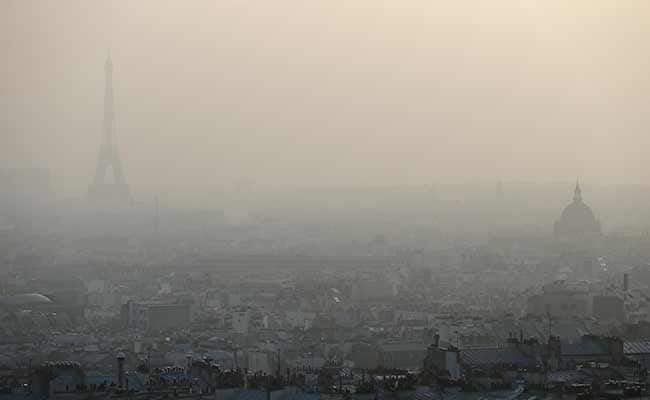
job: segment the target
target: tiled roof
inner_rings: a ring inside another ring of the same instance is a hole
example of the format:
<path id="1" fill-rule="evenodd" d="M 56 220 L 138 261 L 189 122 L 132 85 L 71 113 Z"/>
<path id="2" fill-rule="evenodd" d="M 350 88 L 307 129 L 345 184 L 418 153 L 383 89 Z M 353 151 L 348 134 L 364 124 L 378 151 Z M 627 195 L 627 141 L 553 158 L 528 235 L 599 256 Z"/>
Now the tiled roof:
<path id="1" fill-rule="evenodd" d="M 624 352 L 626 355 L 641 354 L 650 354 L 650 341 L 640 341 L 636 342 L 624 342 Z"/>

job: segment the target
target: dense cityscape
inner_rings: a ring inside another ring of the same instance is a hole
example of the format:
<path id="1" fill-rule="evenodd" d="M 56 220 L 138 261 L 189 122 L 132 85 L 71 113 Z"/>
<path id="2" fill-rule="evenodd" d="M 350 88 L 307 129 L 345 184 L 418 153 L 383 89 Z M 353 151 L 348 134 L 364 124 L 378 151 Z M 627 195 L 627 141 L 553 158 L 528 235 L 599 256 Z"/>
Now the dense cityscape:
<path id="1" fill-rule="evenodd" d="M 89 224 L 106 227 L 103 234 L 37 233 L 53 216 L 20 215 L 18 204 L 2 225 L 2 253 L 0 358 L 3 397 L 97 398 L 117 396 L 208 398 L 324 397 L 361 398 L 419 396 L 511 396 L 590 391 L 636 395 L 645 391 L 646 361 L 650 356 L 649 237 L 646 233 L 623 235 L 606 233 L 586 202 L 588 194 L 576 183 L 572 199 L 545 234 L 531 233 L 491 235 L 484 241 L 464 239 L 459 231 L 445 241 L 429 226 L 430 246 L 408 248 L 403 239 L 382 234 L 369 235 L 365 243 L 333 235 L 324 222 L 321 228 L 254 217 L 234 222 L 219 214 L 200 217 L 156 209 L 140 222 L 145 228 L 121 233 L 107 221 L 134 219 L 138 205 L 92 204 L 97 219 Z M 503 183 L 494 191 L 495 204 L 508 202 Z"/>
<path id="2" fill-rule="evenodd" d="M 565 5 L 543 11 L 542 2 L 511 2 L 513 6 L 412 3 L 410 8 L 395 2 L 360 9 L 316 1 L 323 9 L 291 2 L 173 2 L 8 2 L 0 13 L 0 34 L 9 33 L 6 82 L 0 80 L 0 94 L 8 106 L 0 135 L 0 176 L 0 400 L 85 399 L 344 400 L 584 400 L 650 398 L 650 187 L 644 181 L 647 98 L 631 70 L 647 71 L 647 61 L 635 62 L 634 42 L 636 14 L 626 9 Z M 118 45 L 97 63 L 96 49 L 115 34 Z M 38 63 L 40 51 L 70 71 L 58 77 L 48 63 Z M 615 54 L 633 66 L 620 73 Z M 95 116 L 78 111 L 85 107 L 99 109 Z M 83 156 L 95 163 L 81 168 Z"/>

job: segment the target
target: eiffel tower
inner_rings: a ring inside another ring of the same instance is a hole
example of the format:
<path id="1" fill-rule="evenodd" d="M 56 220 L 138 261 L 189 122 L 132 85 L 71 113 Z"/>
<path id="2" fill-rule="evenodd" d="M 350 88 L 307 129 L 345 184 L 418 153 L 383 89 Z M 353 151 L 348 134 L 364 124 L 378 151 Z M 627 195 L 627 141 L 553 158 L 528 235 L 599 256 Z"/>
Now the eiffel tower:
<path id="1" fill-rule="evenodd" d="M 115 134 L 115 125 L 113 96 L 112 73 L 113 66 L 109 55 L 105 65 L 105 82 L 104 105 L 104 115 L 102 133 L 102 141 L 99 149 L 95 175 L 93 181 L 90 185 L 88 191 L 88 196 L 90 200 L 96 201 L 129 202 L 131 199 L 130 190 L 124 176 L 120 159 L 118 153 L 117 144 Z M 109 171 L 112 172 L 112 180 L 109 180 Z"/>

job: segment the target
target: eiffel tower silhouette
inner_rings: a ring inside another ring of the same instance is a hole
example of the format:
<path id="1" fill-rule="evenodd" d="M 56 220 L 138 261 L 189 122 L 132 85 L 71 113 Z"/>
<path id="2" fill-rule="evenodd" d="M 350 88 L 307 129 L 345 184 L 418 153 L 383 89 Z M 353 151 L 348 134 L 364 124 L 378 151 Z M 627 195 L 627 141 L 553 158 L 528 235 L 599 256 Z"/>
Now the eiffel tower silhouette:
<path id="1" fill-rule="evenodd" d="M 96 169 L 94 179 L 90 185 L 88 191 L 88 196 L 90 200 L 97 201 L 107 201 L 130 202 L 131 198 L 130 190 L 123 173 L 122 166 L 119 156 L 115 134 L 115 121 L 113 95 L 112 72 L 113 68 L 111 60 L 109 56 L 105 64 L 105 82 L 104 105 L 104 115 L 102 133 L 102 139 L 98 154 Z M 112 180 L 109 180 L 109 171 L 112 171 Z"/>

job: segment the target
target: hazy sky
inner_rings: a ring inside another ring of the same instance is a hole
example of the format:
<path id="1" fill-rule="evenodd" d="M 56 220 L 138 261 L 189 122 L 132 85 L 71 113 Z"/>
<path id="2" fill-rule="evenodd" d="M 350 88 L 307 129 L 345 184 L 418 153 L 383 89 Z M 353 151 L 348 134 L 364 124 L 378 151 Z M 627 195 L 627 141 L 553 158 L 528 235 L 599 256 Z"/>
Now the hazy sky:
<path id="1" fill-rule="evenodd" d="M 203 193 L 242 180 L 266 184 L 350 185 L 405 184 L 504 179 L 571 180 L 578 176 L 590 182 L 646 182 L 650 177 L 650 0 L 637 0 L 200 0 L 178 1 L 0 0 L 0 159 L 3 166 L 48 166 L 61 193 L 83 195 L 92 175 L 101 132 L 103 67 L 109 48 L 113 58 L 118 139 L 127 178 L 137 196 L 165 192 Z"/>

